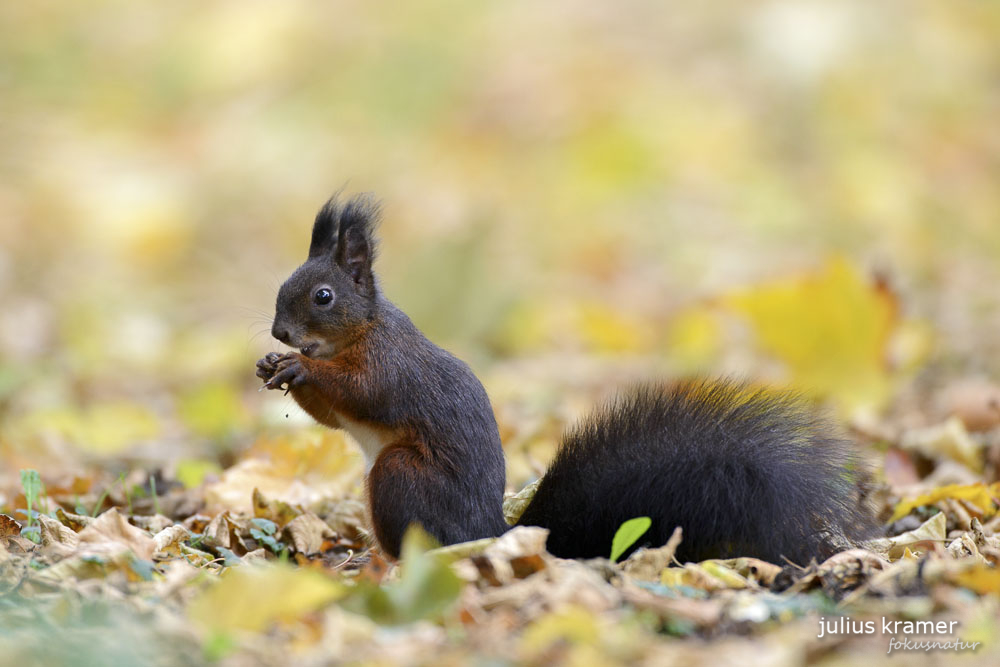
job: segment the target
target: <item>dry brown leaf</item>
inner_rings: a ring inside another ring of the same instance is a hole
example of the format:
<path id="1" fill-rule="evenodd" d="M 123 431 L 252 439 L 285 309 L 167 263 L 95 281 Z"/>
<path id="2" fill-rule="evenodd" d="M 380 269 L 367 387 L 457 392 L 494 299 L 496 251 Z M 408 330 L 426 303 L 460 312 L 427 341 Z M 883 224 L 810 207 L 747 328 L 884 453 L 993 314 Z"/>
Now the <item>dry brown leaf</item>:
<path id="1" fill-rule="evenodd" d="M 194 533 L 205 533 L 206 528 L 214 518 L 207 515 L 199 514 L 195 514 L 186 518 L 181 524 L 191 532 Z"/>
<path id="2" fill-rule="evenodd" d="M 269 553 L 265 548 L 259 548 L 248 552 L 242 556 L 243 563 L 247 563 L 262 562 L 266 561 Z"/>
<path id="3" fill-rule="evenodd" d="M 948 459 L 961 463 L 972 470 L 981 471 L 983 463 L 981 453 L 982 445 L 970 437 L 962 421 L 957 417 L 952 417 L 940 424 L 906 432 L 901 440 L 900 445 L 904 450 L 915 451 L 935 460 Z"/>
<path id="4" fill-rule="evenodd" d="M 548 530 L 543 528 L 527 526 L 517 526 L 497 538 L 490 538 L 447 547 L 436 551 L 462 556 L 472 556 L 456 563 L 456 572 L 467 581 L 476 581 L 482 578 L 490 585 L 499 586 L 544 568 L 544 558 L 548 557 L 545 550 Z"/>
<path id="5" fill-rule="evenodd" d="M 488 557 L 508 560 L 515 558 L 545 553 L 545 547 L 549 530 L 533 526 L 517 526 L 506 532 L 487 548 L 484 554 Z"/>
<path id="6" fill-rule="evenodd" d="M 324 540 L 335 536 L 334 532 L 322 519 L 311 513 L 306 513 L 298 516 L 288 522 L 285 530 L 296 551 L 308 555 L 321 552 Z"/>
<path id="7" fill-rule="evenodd" d="M 888 566 L 890 563 L 876 552 L 864 549 L 850 549 L 836 554 L 827 559 L 817 567 L 820 572 L 829 571 L 848 564 L 861 563 L 870 568 L 880 570 Z"/>
<path id="8" fill-rule="evenodd" d="M 130 524 L 115 507 L 97 517 L 95 521 L 77 534 L 80 552 L 97 555 L 112 555 L 130 550 L 138 559 L 151 560 L 155 547 L 153 539 L 144 531 Z"/>
<path id="9" fill-rule="evenodd" d="M 77 549 L 79 541 L 78 535 L 70 528 L 64 525 L 57 520 L 43 514 L 39 514 L 38 519 L 40 527 L 41 539 L 41 543 L 43 547 L 52 547 L 61 548 L 67 553 L 71 553 Z"/>
<path id="10" fill-rule="evenodd" d="M 64 525 L 78 532 L 93 522 L 94 518 L 89 516 L 70 513 L 65 511 L 61 507 L 56 509 L 56 518 Z"/>
<path id="11" fill-rule="evenodd" d="M 302 514 L 303 510 L 280 500 L 270 500 L 263 495 L 257 488 L 254 488 L 252 495 L 253 511 L 256 518 L 265 518 L 275 523 L 280 530 L 296 517 Z"/>
<path id="12" fill-rule="evenodd" d="M 496 538 L 484 538 L 467 542 L 463 542 L 436 548 L 432 550 L 433 553 L 443 555 L 455 559 L 474 557 L 481 556 L 484 551 L 498 539 Z"/>
<path id="13" fill-rule="evenodd" d="M 934 544 L 942 544 L 946 538 L 946 518 L 943 512 L 939 512 L 915 529 L 891 538 L 883 538 L 871 540 L 867 543 L 872 549 L 886 554 L 891 561 L 903 557 L 904 550 L 919 547 L 924 550 L 933 548 Z"/>
<path id="14" fill-rule="evenodd" d="M 515 494 L 504 498 L 503 505 L 503 512 L 505 520 L 509 525 L 515 525 L 518 520 L 532 500 L 542 479 L 538 479 L 524 487 L 522 490 Z"/>
<path id="15" fill-rule="evenodd" d="M 369 532 L 366 526 L 366 507 L 364 502 L 352 497 L 345 497 L 326 501 L 317 508 L 315 513 L 319 516 L 339 535 L 351 540 L 362 541 L 368 538 Z"/>
<path id="16" fill-rule="evenodd" d="M 8 515 L 0 514 L 0 539 L 12 536 L 19 536 L 21 528 L 17 521 Z"/>
<path id="17" fill-rule="evenodd" d="M 682 530 L 679 525 L 673 532 L 667 543 L 661 547 L 649 549 L 640 549 L 632 553 L 622 566 L 625 573 L 640 580 L 658 582 L 662 571 L 669 566 L 682 539 Z"/>
<path id="18" fill-rule="evenodd" d="M 208 523 L 203 532 L 205 536 L 204 541 L 207 546 L 214 547 L 223 547 L 228 549 L 232 549 L 235 542 L 235 526 L 230 517 L 228 510 L 218 514 Z"/>
<path id="19" fill-rule="evenodd" d="M 487 589 L 483 594 L 484 607 L 513 606 L 520 609 L 529 618 L 535 617 L 545 610 L 565 605 L 574 604 L 593 611 L 603 611 L 617 607 L 621 602 L 620 591 L 609 584 L 595 571 L 580 561 L 549 558 L 548 567 L 524 579 L 516 579 L 504 586 Z"/>
<path id="20" fill-rule="evenodd" d="M 248 513 L 254 511 L 253 492 L 256 488 L 267 498 L 281 500 L 289 504 L 310 508 L 327 499 L 343 496 L 357 481 L 359 471 L 352 465 L 346 465 L 340 474 L 322 478 L 318 472 L 299 474 L 292 476 L 282 476 L 271 461 L 258 458 L 251 458 L 242 461 L 224 471 L 218 481 L 205 487 L 205 500 L 208 507 L 216 510 L 225 509 Z"/>
<path id="21" fill-rule="evenodd" d="M 180 525 L 173 525 L 158 532 L 153 538 L 155 552 L 162 553 L 168 553 L 178 555 L 181 553 L 180 544 L 191 536 L 186 528 Z"/>
<path id="22" fill-rule="evenodd" d="M 547 566 L 545 557 L 539 553 L 531 555 L 513 558 L 509 561 L 513 572 L 513 576 L 518 579 L 522 579 L 527 577 L 546 568 Z"/>
<path id="23" fill-rule="evenodd" d="M 154 535 L 175 524 L 173 520 L 161 514 L 157 514 L 148 516 L 142 515 L 132 515 L 131 522 L 138 527 Z"/>
<path id="24" fill-rule="evenodd" d="M 722 617 L 723 611 L 723 601 L 719 598 L 702 600 L 691 598 L 670 598 L 655 594 L 630 582 L 626 582 L 622 589 L 623 598 L 638 609 L 651 611 L 663 618 L 672 620 L 681 619 L 688 621 L 699 627 L 714 627 Z"/>
<path id="25" fill-rule="evenodd" d="M 960 380 L 948 386 L 943 393 L 944 407 L 948 414 L 958 417 L 969 431 L 986 431 L 1000 425 L 1000 386 L 981 378 Z"/>
<path id="26" fill-rule="evenodd" d="M 778 575 L 783 570 L 780 566 L 756 558 L 746 557 L 742 557 L 725 561 L 727 565 L 744 577 L 756 582 L 765 587 L 770 587 Z"/>

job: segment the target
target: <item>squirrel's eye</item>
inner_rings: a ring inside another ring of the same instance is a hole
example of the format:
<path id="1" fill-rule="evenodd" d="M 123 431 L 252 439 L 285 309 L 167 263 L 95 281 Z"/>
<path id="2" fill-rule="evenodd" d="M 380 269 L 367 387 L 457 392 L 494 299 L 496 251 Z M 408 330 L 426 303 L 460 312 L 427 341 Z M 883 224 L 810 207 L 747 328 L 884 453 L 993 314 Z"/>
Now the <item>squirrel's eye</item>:
<path id="1" fill-rule="evenodd" d="M 333 299 L 333 292 L 328 288 L 319 288 L 314 295 L 314 302 L 319 305 L 328 305 Z"/>

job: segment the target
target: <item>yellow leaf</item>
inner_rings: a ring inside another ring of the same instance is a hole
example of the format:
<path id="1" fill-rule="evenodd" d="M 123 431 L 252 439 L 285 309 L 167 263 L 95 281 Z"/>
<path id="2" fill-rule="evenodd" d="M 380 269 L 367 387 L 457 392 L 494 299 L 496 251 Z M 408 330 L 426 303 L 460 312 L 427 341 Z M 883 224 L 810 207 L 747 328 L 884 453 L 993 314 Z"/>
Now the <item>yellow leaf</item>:
<path id="1" fill-rule="evenodd" d="M 648 346 L 648 334 L 641 323 L 610 307 L 598 302 L 587 302 L 579 305 L 576 315 L 576 324 L 584 343 L 600 352 L 612 352 L 623 353 L 640 351 Z"/>
<path id="2" fill-rule="evenodd" d="M 685 569 L 682 567 L 670 567 L 662 570 L 660 577 L 660 583 L 667 586 L 674 587 L 685 585 Z"/>
<path id="3" fill-rule="evenodd" d="M 716 560 L 708 560 L 700 564 L 705 571 L 724 584 L 727 588 L 734 589 L 739 589 L 748 588 L 749 584 L 748 580 L 730 567 L 726 561 Z"/>
<path id="4" fill-rule="evenodd" d="M 843 258 L 833 258 L 822 272 L 796 279 L 784 280 L 734 293 L 722 299 L 722 303 L 748 320 L 762 349 L 786 364 L 793 384 L 803 391 L 836 399 L 841 406 L 850 410 L 881 407 L 890 395 L 889 370 L 886 362 L 887 346 L 897 319 L 896 299 L 888 292 L 874 285 Z"/>
<path id="5" fill-rule="evenodd" d="M 498 344 L 504 349 L 514 353 L 521 353 L 527 351 L 535 350 L 544 346 L 552 328 L 551 316 L 546 305 L 527 300 L 522 300 L 511 307 L 500 326 L 496 335 Z"/>
<path id="6" fill-rule="evenodd" d="M 40 411 L 31 415 L 20 425 L 28 432 L 54 432 L 83 449 L 103 454 L 118 453 L 140 442 L 155 438 L 160 432 L 160 423 L 155 414 L 143 406 L 121 401 L 99 404 L 87 409 L 67 408 Z"/>
<path id="7" fill-rule="evenodd" d="M 661 573 L 660 578 L 661 583 L 668 586 L 688 586 L 709 591 L 727 589 L 742 589 L 751 587 L 750 581 L 734 570 L 724 560 L 707 560 L 700 563 L 688 563 L 681 567 L 672 567 L 664 569 Z"/>
<path id="8" fill-rule="evenodd" d="M 593 644 L 599 639 L 601 634 L 599 625 L 593 613 L 579 606 L 572 606 L 563 610 L 550 613 L 540 618 L 525 631 L 523 641 L 525 648 L 532 652 L 541 650 L 557 642 L 567 642 L 571 644 Z"/>
<path id="9" fill-rule="evenodd" d="M 718 315 L 709 308 L 703 306 L 691 308 L 678 314 L 671 322 L 667 338 L 669 352 L 682 366 L 685 371 L 696 371 L 707 367 L 721 356 L 722 346 L 722 330 Z"/>
<path id="10" fill-rule="evenodd" d="M 224 471 L 217 480 L 206 485 L 205 498 L 208 505 L 215 509 L 231 509 L 235 511 L 253 512 L 252 496 L 255 488 L 267 498 L 305 506 L 330 498 L 341 497 L 349 491 L 363 478 L 363 465 L 355 447 L 346 442 L 344 432 L 317 427 L 258 440 L 238 463 Z"/>
<path id="11" fill-rule="evenodd" d="M 943 543 L 946 536 L 946 518 L 943 512 L 939 512 L 915 529 L 890 538 L 876 538 L 868 541 L 870 548 L 886 555 L 889 559 L 894 560 L 912 555 L 914 548 L 925 552 L 927 543 Z"/>
<path id="12" fill-rule="evenodd" d="M 978 564 L 975 568 L 961 572 L 956 577 L 956 583 L 980 595 L 990 593 L 1000 593 L 1000 570 L 994 567 L 982 564 Z"/>
<path id="13" fill-rule="evenodd" d="M 909 500 L 903 501 L 899 503 L 890 519 L 890 523 L 902 518 L 916 508 L 934 504 L 944 499 L 962 500 L 972 504 L 982 510 L 985 517 L 989 517 L 996 513 L 996 507 L 992 498 L 1000 496 L 1000 481 L 989 486 L 982 483 L 978 483 L 967 485 L 950 485 L 938 488 L 930 492 Z"/>
<path id="14" fill-rule="evenodd" d="M 212 461 L 196 459 L 185 459 L 177 462 L 174 476 L 186 488 L 192 488 L 200 486 L 204 481 L 207 476 L 221 473 L 221 468 L 216 462 Z"/>
<path id="15" fill-rule="evenodd" d="M 903 435 L 900 444 L 904 450 L 916 451 L 929 458 L 935 459 L 948 458 L 960 463 L 975 471 L 981 471 L 984 463 L 981 452 L 983 445 L 972 438 L 968 433 L 960 418 L 953 416 L 944 422 L 924 428 L 910 430 Z"/>
<path id="16" fill-rule="evenodd" d="M 322 478 L 330 478 L 346 476 L 354 477 L 360 468 L 360 456 L 354 443 L 348 443 L 345 432 L 332 430 L 322 427 L 315 427 L 269 437 L 262 437 L 253 444 L 247 453 L 246 458 L 265 458 L 271 463 L 274 476 L 299 479 L 312 474 Z"/>
<path id="17" fill-rule="evenodd" d="M 316 570 L 295 568 L 285 565 L 245 565 L 229 570 L 216 585 L 201 594 L 188 608 L 191 619 L 217 632 L 239 631 L 262 632 L 278 622 L 292 622 L 313 611 L 319 609 L 342 596 L 345 591 L 342 586 Z"/>
<path id="18" fill-rule="evenodd" d="M 197 435 L 215 439 L 223 438 L 247 423 L 248 413 L 240 400 L 236 390 L 231 383 L 212 382 L 200 386 L 182 395 L 179 402 L 178 413 L 185 424 Z"/>

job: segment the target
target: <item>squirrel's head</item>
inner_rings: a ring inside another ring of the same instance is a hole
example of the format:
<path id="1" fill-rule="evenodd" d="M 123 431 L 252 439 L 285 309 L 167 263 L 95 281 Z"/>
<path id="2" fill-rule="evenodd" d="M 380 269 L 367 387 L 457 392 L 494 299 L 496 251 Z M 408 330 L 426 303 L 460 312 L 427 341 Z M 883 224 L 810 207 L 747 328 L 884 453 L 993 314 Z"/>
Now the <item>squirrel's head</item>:
<path id="1" fill-rule="evenodd" d="M 334 196 L 317 214 L 314 224 L 308 258 L 279 289 L 272 332 L 275 338 L 292 347 L 299 348 L 302 354 L 316 358 L 330 358 L 368 322 L 374 317 L 378 299 L 378 288 L 372 268 L 375 246 L 373 231 L 379 212 L 377 203 L 369 196 L 359 195 L 342 204 Z"/>

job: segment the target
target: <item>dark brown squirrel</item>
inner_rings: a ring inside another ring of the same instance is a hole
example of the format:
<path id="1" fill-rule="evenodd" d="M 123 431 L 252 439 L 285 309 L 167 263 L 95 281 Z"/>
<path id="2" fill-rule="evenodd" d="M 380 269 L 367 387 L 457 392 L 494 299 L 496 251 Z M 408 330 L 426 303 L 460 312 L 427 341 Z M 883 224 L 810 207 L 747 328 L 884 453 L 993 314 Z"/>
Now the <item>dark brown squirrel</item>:
<path id="1" fill-rule="evenodd" d="M 608 556 L 615 532 L 625 520 L 644 515 L 652 518 L 652 526 L 634 547 L 664 545 L 677 525 L 684 532 L 676 557 L 682 561 L 743 556 L 802 564 L 828 556 L 871 535 L 876 523 L 871 509 L 860 499 L 857 485 L 866 470 L 850 445 L 800 399 L 788 393 L 751 389 L 745 384 L 723 380 L 639 385 L 628 390 L 570 430 L 518 524 L 549 528 L 547 550 L 560 557 Z M 334 197 L 316 215 L 307 259 L 279 289 L 272 335 L 300 352 L 270 353 L 257 363 L 257 374 L 269 389 L 287 388 L 297 403 L 319 423 L 348 431 L 361 447 L 367 465 L 366 488 L 375 536 L 384 551 L 397 558 L 407 526 L 417 523 L 444 545 L 499 535 L 509 529 L 502 514 L 506 464 L 492 407 L 484 388 L 466 364 L 428 340 L 400 310 L 384 297 L 373 272 L 377 203 L 361 195 L 341 204 Z"/>

